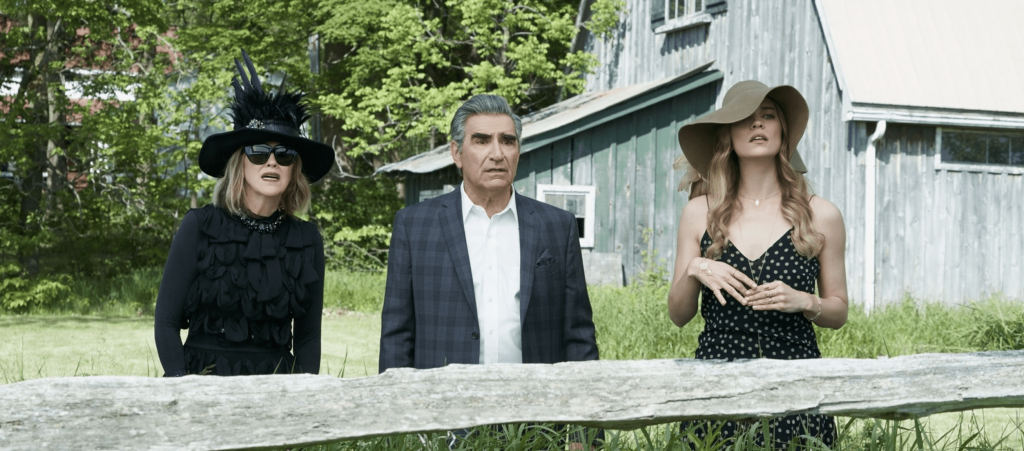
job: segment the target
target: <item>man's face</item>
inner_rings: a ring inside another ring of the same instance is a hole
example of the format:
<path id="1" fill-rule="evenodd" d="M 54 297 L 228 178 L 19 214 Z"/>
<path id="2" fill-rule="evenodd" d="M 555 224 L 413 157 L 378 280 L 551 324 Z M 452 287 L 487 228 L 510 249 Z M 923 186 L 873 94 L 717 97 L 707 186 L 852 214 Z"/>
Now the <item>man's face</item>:
<path id="1" fill-rule="evenodd" d="M 508 115 L 477 114 L 469 117 L 466 122 L 466 133 L 461 154 L 456 143 L 450 143 L 450 150 L 457 167 L 462 170 L 464 182 L 469 193 L 509 191 L 515 177 L 520 151 L 513 121 Z"/>

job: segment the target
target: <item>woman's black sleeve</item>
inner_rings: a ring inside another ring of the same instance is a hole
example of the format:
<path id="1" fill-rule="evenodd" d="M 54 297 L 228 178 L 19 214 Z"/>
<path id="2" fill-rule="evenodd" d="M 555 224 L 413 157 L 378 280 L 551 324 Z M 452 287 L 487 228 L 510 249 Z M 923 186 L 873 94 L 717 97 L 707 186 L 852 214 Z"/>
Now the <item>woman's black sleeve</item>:
<path id="1" fill-rule="evenodd" d="M 323 305 L 323 298 L 325 271 L 325 263 L 323 239 L 318 230 L 315 237 L 314 257 L 314 267 L 319 277 L 318 281 L 314 283 L 308 294 L 311 302 L 304 316 L 295 320 L 294 335 L 294 353 L 297 367 L 304 373 L 319 374 L 321 351 L 321 324 Z"/>
<path id="2" fill-rule="evenodd" d="M 180 331 L 184 322 L 184 311 L 187 293 L 198 273 L 196 251 L 199 222 L 196 213 L 191 211 L 185 215 L 173 240 L 161 281 L 155 311 L 155 322 L 154 329 L 157 351 L 166 376 L 182 376 L 186 374 L 186 367 L 183 347 L 180 336 Z"/>

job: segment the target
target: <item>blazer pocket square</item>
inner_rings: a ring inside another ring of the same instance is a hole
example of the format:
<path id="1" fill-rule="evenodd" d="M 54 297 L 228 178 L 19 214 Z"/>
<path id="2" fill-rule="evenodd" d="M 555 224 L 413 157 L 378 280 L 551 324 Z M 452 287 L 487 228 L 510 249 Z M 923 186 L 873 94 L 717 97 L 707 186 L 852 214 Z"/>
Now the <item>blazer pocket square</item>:
<path id="1" fill-rule="evenodd" d="M 539 268 L 544 267 L 550 265 L 556 261 L 551 255 L 548 249 L 545 249 L 541 256 L 536 262 L 535 266 Z"/>

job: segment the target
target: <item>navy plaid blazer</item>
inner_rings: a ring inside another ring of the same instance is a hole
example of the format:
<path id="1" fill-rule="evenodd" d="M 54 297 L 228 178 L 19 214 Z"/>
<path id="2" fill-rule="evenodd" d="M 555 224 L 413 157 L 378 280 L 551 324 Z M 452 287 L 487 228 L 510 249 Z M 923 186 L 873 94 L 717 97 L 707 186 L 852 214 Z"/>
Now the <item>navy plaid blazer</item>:
<path id="1" fill-rule="evenodd" d="M 462 215 L 461 194 L 459 189 L 400 210 L 395 217 L 390 247 L 386 288 L 383 309 L 379 361 L 379 372 L 395 367 L 434 368 L 456 363 L 479 364 L 480 343 L 475 296 Z M 521 251 L 520 276 L 520 312 L 522 324 L 522 353 L 524 363 L 550 363 L 599 359 L 590 302 L 586 285 L 575 217 L 570 213 L 547 204 L 516 194 Z"/>

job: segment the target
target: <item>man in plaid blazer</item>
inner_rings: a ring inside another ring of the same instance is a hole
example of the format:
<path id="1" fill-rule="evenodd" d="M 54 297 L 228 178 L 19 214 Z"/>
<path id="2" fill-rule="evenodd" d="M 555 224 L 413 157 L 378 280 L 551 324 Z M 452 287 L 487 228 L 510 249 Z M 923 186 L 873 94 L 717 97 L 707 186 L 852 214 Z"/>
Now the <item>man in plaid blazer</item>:
<path id="1" fill-rule="evenodd" d="M 398 367 L 433 368 L 453 364 L 502 363 L 550 363 L 598 359 L 591 308 L 584 277 L 576 220 L 571 213 L 515 193 L 511 186 L 519 157 L 521 123 L 501 96 L 479 95 L 466 102 L 456 113 L 451 129 L 451 154 L 463 176 L 463 184 L 457 190 L 400 210 L 396 213 L 390 247 L 379 356 L 379 372 Z"/>

